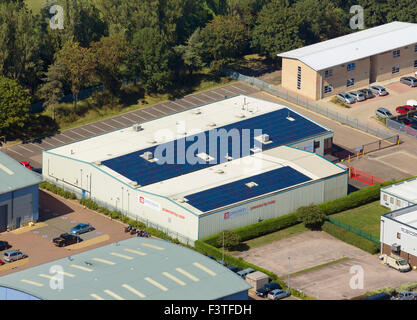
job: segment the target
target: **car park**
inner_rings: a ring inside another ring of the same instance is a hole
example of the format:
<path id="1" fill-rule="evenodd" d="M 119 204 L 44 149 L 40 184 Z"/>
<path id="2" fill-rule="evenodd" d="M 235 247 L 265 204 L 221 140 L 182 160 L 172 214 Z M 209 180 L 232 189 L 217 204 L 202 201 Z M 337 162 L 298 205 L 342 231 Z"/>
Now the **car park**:
<path id="1" fill-rule="evenodd" d="M 400 106 L 396 108 L 396 112 L 400 114 L 406 114 L 411 111 L 415 109 L 413 106 L 407 105 L 403 105 L 405 106 Z"/>
<path id="2" fill-rule="evenodd" d="M 380 96 L 384 96 L 388 94 L 388 93 L 384 87 L 380 86 L 371 86 L 370 89 L 373 94 Z"/>
<path id="3" fill-rule="evenodd" d="M 16 261 L 27 257 L 27 255 L 19 250 L 12 250 L 4 253 L 3 258 L 5 261 L 10 262 Z"/>
<path id="4" fill-rule="evenodd" d="M 371 90 L 369 89 L 363 89 L 358 91 L 362 92 L 365 96 L 365 98 L 368 99 L 373 98 L 375 96 Z"/>
<path id="5" fill-rule="evenodd" d="M 350 95 L 354 97 L 355 101 L 359 102 L 362 101 L 366 100 L 366 98 L 363 92 L 359 91 L 353 91 L 348 93 L 350 94 Z"/>
<path id="6" fill-rule="evenodd" d="M 6 241 L 0 241 L 0 251 L 5 250 L 11 248 L 11 245 Z"/>
<path id="7" fill-rule="evenodd" d="M 80 223 L 78 224 L 72 228 L 71 227 L 70 233 L 75 234 L 80 234 L 85 233 L 91 231 L 95 230 L 94 229 L 90 224 L 86 223 Z"/>
<path id="8" fill-rule="evenodd" d="M 278 289 L 282 289 L 281 287 L 278 283 L 274 282 L 270 282 L 270 283 L 265 284 L 259 289 L 255 291 L 256 295 L 262 297 L 266 297 L 270 291 Z"/>
<path id="9" fill-rule="evenodd" d="M 411 87 L 416 87 L 417 85 L 417 78 L 413 77 L 404 77 L 400 78 L 400 83 L 406 84 L 407 85 Z"/>
<path id="10" fill-rule="evenodd" d="M 337 94 L 337 99 L 345 103 L 352 104 L 355 102 L 355 98 L 351 95 L 347 93 L 342 92 L 342 93 Z"/>
<path id="11" fill-rule="evenodd" d="M 72 234 L 65 233 L 63 234 L 62 234 L 58 237 L 53 239 L 52 241 L 55 245 L 59 247 L 63 247 L 69 245 L 81 242 L 82 240 L 79 236 Z"/>
<path id="12" fill-rule="evenodd" d="M 290 295 L 288 291 L 280 289 L 276 289 L 271 291 L 268 293 L 268 299 L 275 300 L 283 299 L 284 298 L 289 296 Z"/>
<path id="13" fill-rule="evenodd" d="M 393 117 L 392 113 L 387 109 L 385 108 L 378 108 L 376 111 L 376 116 L 383 118 L 388 118 Z"/>
<path id="14" fill-rule="evenodd" d="M 29 162 L 25 161 L 19 161 L 20 164 L 26 168 L 30 170 L 33 170 L 33 168 Z"/>
<path id="15" fill-rule="evenodd" d="M 247 268 L 247 269 L 242 270 L 236 273 L 243 278 L 244 278 L 249 274 L 255 272 L 255 270 L 251 268 Z"/>

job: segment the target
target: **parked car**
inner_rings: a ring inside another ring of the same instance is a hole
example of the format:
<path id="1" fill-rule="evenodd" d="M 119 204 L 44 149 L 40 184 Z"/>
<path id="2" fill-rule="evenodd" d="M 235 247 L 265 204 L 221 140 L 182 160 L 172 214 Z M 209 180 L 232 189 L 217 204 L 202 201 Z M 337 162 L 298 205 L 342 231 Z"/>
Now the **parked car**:
<path id="1" fill-rule="evenodd" d="M 417 293 L 408 291 L 401 291 L 398 296 L 393 299 L 394 300 L 417 300 Z"/>
<path id="2" fill-rule="evenodd" d="M 71 227 L 70 233 L 75 234 L 80 234 L 85 233 L 91 231 L 95 230 L 94 229 L 90 224 L 86 223 L 80 223 L 78 224 L 72 228 Z"/>
<path id="3" fill-rule="evenodd" d="M 4 261 L 0 259 L 0 265 L 4 265 L 6 263 Z"/>
<path id="4" fill-rule="evenodd" d="M 52 241 L 55 245 L 59 247 L 63 247 L 69 245 L 81 242 L 82 240 L 79 236 L 72 234 L 64 233 L 57 237 L 52 240 Z"/>
<path id="5" fill-rule="evenodd" d="M 354 97 L 355 101 L 359 102 L 362 101 L 366 100 L 366 97 L 364 93 L 360 91 L 353 91 L 348 93 L 350 94 L 350 95 Z"/>
<path id="6" fill-rule="evenodd" d="M 355 102 L 355 98 L 354 97 L 347 93 L 342 92 L 342 93 L 337 94 L 336 98 L 343 102 L 349 104 L 353 104 Z"/>
<path id="7" fill-rule="evenodd" d="M 407 100 L 406 104 L 412 106 L 417 107 L 417 100 L 412 100 L 414 99 L 410 100 Z"/>
<path id="8" fill-rule="evenodd" d="M 5 250 L 11 248 L 11 245 L 6 241 L 0 241 L 0 251 Z"/>
<path id="9" fill-rule="evenodd" d="M 384 108 L 378 108 L 376 111 L 376 115 L 379 117 L 384 118 L 389 118 L 394 116 L 392 114 L 388 109 Z"/>
<path id="10" fill-rule="evenodd" d="M 413 77 L 404 77 L 400 78 L 400 83 L 406 84 L 407 85 L 411 87 L 416 87 L 417 85 L 417 78 Z"/>
<path id="11" fill-rule="evenodd" d="M 289 292 L 288 291 L 279 289 L 275 289 L 268 293 L 268 299 L 275 300 L 277 300 L 290 296 Z"/>
<path id="12" fill-rule="evenodd" d="M 375 94 L 376 95 L 380 96 L 384 96 L 388 94 L 388 93 L 384 87 L 380 86 L 371 86 L 370 88 L 371 92 Z"/>
<path id="13" fill-rule="evenodd" d="M 385 292 L 382 292 L 371 296 L 369 296 L 363 299 L 364 300 L 390 300 L 391 296 L 391 295 Z"/>
<path id="14" fill-rule="evenodd" d="M 226 263 L 222 260 L 217 260 L 215 261 L 224 266 L 226 266 Z"/>
<path id="15" fill-rule="evenodd" d="M 403 118 L 398 120 L 403 123 L 405 126 L 415 128 L 413 129 L 417 129 L 417 119 L 413 118 Z"/>
<path id="16" fill-rule="evenodd" d="M 232 265 L 226 267 L 233 272 L 238 273 L 236 272 L 242 271 L 242 269 L 236 266 Z"/>
<path id="17" fill-rule="evenodd" d="M 33 168 L 30 164 L 29 162 L 25 161 L 20 161 L 18 162 L 26 168 L 30 170 L 33 170 Z"/>
<path id="18" fill-rule="evenodd" d="M 16 261 L 27 257 L 27 255 L 19 250 L 11 250 L 6 252 L 5 252 L 3 256 L 3 259 L 8 262 Z"/>
<path id="19" fill-rule="evenodd" d="M 360 91 L 364 94 L 366 99 L 369 99 L 374 97 L 374 96 L 373 92 L 369 89 L 361 89 L 363 90 L 358 90 Z"/>
<path id="20" fill-rule="evenodd" d="M 406 272 L 411 270 L 411 267 L 406 260 L 398 256 L 391 254 L 393 255 L 389 255 L 385 254 L 382 256 L 383 262 L 384 264 L 389 266 L 401 272 Z"/>
<path id="21" fill-rule="evenodd" d="M 396 108 L 396 112 L 400 114 L 406 114 L 411 111 L 415 109 L 413 106 L 407 105 L 403 105 L 405 106 L 400 106 Z"/>
<path id="22" fill-rule="evenodd" d="M 243 278 L 244 278 L 249 274 L 255 272 L 255 270 L 251 268 L 247 268 L 247 269 L 242 270 L 236 273 Z"/>
<path id="23" fill-rule="evenodd" d="M 263 287 L 259 289 L 255 292 L 257 296 L 264 297 L 266 297 L 270 291 L 271 292 L 272 290 L 281 289 L 282 289 L 280 285 L 278 283 L 274 282 L 271 282 L 264 285 L 263 286 Z"/>

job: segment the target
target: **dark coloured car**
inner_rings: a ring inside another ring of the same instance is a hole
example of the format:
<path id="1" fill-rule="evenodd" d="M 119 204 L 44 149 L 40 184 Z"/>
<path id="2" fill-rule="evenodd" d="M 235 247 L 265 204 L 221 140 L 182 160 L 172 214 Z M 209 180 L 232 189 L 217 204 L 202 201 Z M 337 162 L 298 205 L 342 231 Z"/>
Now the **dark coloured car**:
<path id="1" fill-rule="evenodd" d="M 391 299 L 391 295 L 385 292 L 384 292 L 370 296 L 367 297 L 362 300 L 389 300 Z"/>
<path id="2" fill-rule="evenodd" d="M 5 250 L 11 248 L 11 245 L 6 241 L 0 241 L 0 251 Z"/>
<path id="3" fill-rule="evenodd" d="M 55 238 L 52 240 L 55 245 L 59 247 L 62 247 L 78 243 L 82 241 L 82 240 L 79 236 L 71 234 L 65 233 L 63 235 L 62 233 L 59 237 Z"/>
<path id="4" fill-rule="evenodd" d="M 238 273 L 236 272 L 242 271 L 242 269 L 236 266 L 232 265 L 226 267 L 233 272 Z"/>
<path id="5" fill-rule="evenodd" d="M 375 96 L 371 90 L 369 89 L 361 89 L 363 90 L 358 90 L 360 91 L 365 95 L 366 99 L 369 99 L 374 97 Z"/>
<path id="6" fill-rule="evenodd" d="M 281 289 L 281 287 L 278 283 L 274 282 L 271 282 L 266 284 L 261 288 L 259 289 L 255 292 L 257 296 L 263 297 L 267 297 L 268 293 L 273 290 L 280 289 Z"/>

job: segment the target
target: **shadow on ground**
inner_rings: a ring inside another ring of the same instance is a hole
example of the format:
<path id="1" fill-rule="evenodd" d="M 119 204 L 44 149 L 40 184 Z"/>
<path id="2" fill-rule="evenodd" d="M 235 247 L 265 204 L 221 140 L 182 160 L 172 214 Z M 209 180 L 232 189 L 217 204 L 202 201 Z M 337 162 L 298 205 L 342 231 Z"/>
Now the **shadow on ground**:
<path id="1" fill-rule="evenodd" d="M 39 221 L 42 222 L 73 212 L 73 210 L 64 203 L 53 197 L 47 193 L 39 189 L 39 202 L 42 209 L 39 212 Z"/>

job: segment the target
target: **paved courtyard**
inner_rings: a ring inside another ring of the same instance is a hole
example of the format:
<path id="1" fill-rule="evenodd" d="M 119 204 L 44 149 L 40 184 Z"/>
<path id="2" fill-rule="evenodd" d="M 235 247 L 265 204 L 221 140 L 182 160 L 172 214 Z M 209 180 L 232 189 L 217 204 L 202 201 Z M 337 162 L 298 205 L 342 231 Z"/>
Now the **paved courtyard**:
<path id="1" fill-rule="evenodd" d="M 307 231 L 297 235 L 236 254 L 238 256 L 249 262 L 276 273 L 283 280 L 288 282 L 288 273 L 292 274 L 296 272 L 343 258 L 347 259 L 330 265 L 290 277 L 290 286 L 301 291 L 310 296 L 325 300 L 334 300 L 349 299 L 360 295 L 366 292 L 388 286 L 395 287 L 407 282 L 417 281 L 417 272 L 413 271 L 406 273 L 401 273 L 382 264 L 377 255 L 372 255 L 335 238 L 324 232 Z M 356 274 L 351 272 L 353 266 L 358 266 L 363 269 L 363 288 L 354 289 L 350 287 L 351 278 Z"/>

